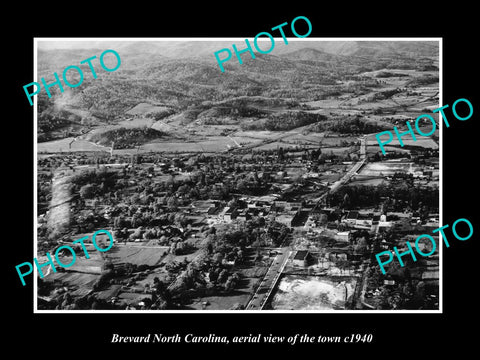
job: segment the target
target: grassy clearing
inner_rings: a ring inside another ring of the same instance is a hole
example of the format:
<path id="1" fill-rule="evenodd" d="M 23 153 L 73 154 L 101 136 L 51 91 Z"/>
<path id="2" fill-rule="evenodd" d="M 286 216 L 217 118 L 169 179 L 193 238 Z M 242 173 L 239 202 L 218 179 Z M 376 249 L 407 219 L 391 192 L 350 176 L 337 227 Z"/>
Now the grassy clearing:
<path id="1" fill-rule="evenodd" d="M 50 141 L 51 142 L 38 143 L 37 148 L 37 153 L 45 153 L 68 152 L 96 151 L 109 151 L 110 148 L 99 145 L 94 144 L 88 141 L 81 139 L 74 141 L 73 142 L 74 138 L 65 138 L 65 139 Z"/>
<path id="2" fill-rule="evenodd" d="M 159 264 L 168 251 L 166 248 L 159 248 L 151 247 L 145 248 L 138 246 L 127 246 L 121 245 L 111 249 L 108 253 L 108 258 L 112 260 L 113 263 L 122 263 L 126 262 L 138 265 L 144 264 L 150 266 L 154 266 Z"/>

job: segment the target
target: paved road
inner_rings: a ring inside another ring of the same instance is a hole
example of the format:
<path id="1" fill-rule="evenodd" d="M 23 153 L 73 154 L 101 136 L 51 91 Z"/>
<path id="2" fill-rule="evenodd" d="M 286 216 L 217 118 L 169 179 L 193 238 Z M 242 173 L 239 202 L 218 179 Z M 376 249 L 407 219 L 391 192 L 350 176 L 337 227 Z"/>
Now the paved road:
<path id="1" fill-rule="evenodd" d="M 289 247 L 284 247 L 280 249 L 281 254 L 277 254 L 262 280 L 254 295 L 246 307 L 247 310 L 261 310 L 264 306 L 277 282 L 289 258 L 291 251 Z"/>

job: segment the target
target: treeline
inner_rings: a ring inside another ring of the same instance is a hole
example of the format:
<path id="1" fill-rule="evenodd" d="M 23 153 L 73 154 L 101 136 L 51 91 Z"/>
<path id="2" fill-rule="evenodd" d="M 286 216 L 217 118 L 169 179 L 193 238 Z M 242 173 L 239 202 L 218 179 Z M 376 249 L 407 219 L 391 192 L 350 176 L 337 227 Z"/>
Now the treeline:
<path id="1" fill-rule="evenodd" d="M 55 111 L 53 106 L 48 108 L 44 107 L 44 111 L 38 113 L 38 128 L 37 139 L 39 142 L 48 141 L 54 138 L 51 133 L 51 132 L 74 125 L 81 123 L 81 117 L 77 115 L 64 110 Z"/>
<path id="2" fill-rule="evenodd" d="M 420 86 L 432 84 L 438 84 L 439 80 L 439 76 L 427 75 L 422 75 L 424 76 L 417 77 L 410 80 L 406 83 L 407 86 L 411 86 L 412 87 L 416 86 Z"/>
<path id="3" fill-rule="evenodd" d="M 396 210 L 400 211 L 404 209 L 405 205 L 409 206 L 413 211 L 423 207 L 434 210 L 438 210 L 439 202 L 439 192 L 438 188 L 427 188 L 411 186 L 387 186 L 382 184 L 377 186 L 360 185 L 358 186 L 346 186 L 341 188 L 335 193 L 328 195 L 327 201 L 330 206 L 341 206 L 345 208 L 353 208 L 375 206 L 381 203 L 387 202 L 390 206 L 392 210 Z"/>
<path id="4" fill-rule="evenodd" d="M 352 118 L 348 117 L 340 118 L 336 118 L 332 120 L 325 121 L 319 122 L 313 126 L 311 130 L 318 132 L 328 131 L 341 133 L 346 134 L 358 134 L 375 133 L 381 131 L 385 129 L 385 127 L 373 122 L 369 122 L 365 120 L 358 116 Z"/>
<path id="5" fill-rule="evenodd" d="M 238 106 L 216 106 L 202 112 L 197 115 L 200 118 L 206 118 L 231 117 L 235 118 L 242 117 L 262 117 L 266 116 L 266 112 L 253 107 L 251 107 L 244 105 Z"/>
<path id="6" fill-rule="evenodd" d="M 408 74 L 400 73 L 395 73 L 387 71 L 381 71 L 375 75 L 375 77 L 380 78 L 398 77 L 406 77 L 410 76 Z"/>
<path id="7" fill-rule="evenodd" d="M 241 124 L 241 128 L 244 130 L 258 130 L 281 131 L 286 131 L 325 120 L 326 116 L 318 114 L 301 111 L 290 111 L 270 115 L 265 119 L 258 120 L 254 122 L 250 122 Z"/>
<path id="8" fill-rule="evenodd" d="M 112 142 L 115 142 L 115 149 L 129 148 L 137 146 L 149 141 L 166 135 L 167 134 L 163 132 L 152 128 L 142 127 L 144 128 L 125 128 L 121 128 L 115 129 L 94 135 L 91 140 L 98 143 L 102 145 L 110 146 Z"/>

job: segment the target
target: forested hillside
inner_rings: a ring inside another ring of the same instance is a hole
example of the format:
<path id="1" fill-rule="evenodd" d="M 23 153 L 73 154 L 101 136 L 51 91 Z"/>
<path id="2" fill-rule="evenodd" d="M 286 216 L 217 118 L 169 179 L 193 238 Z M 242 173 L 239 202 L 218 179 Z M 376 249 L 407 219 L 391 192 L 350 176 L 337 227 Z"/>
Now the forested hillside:
<path id="1" fill-rule="evenodd" d="M 320 115 L 289 111 L 302 110 L 305 102 L 327 99 L 345 94 L 367 94 L 377 87 L 383 76 L 392 76 L 388 72 L 368 81 L 354 78 L 365 72 L 386 69 L 414 69 L 420 72 L 435 69 L 435 60 L 428 55 L 435 54 L 437 47 L 428 43 L 409 43 L 393 42 L 386 47 L 374 42 L 318 42 L 296 43 L 290 47 L 278 47 L 278 51 L 267 55 L 258 54 L 254 60 L 245 56 L 242 66 L 234 57 L 225 64 L 226 71 L 222 74 L 210 51 L 212 44 L 199 42 L 175 42 L 167 44 L 160 42 L 117 42 L 117 50 L 121 56 L 122 66 L 114 72 L 106 72 L 96 63 L 97 78 L 93 79 L 87 64 L 79 65 L 80 61 L 92 55 L 102 53 L 100 49 L 56 50 L 38 50 L 39 76 L 51 81 L 55 70 L 59 75 L 67 65 L 78 65 L 85 75 L 82 85 L 76 88 L 66 88 L 62 94 L 57 87 L 52 87 L 53 98 L 48 98 L 43 90 L 38 96 L 39 108 L 39 141 L 82 134 L 92 126 L 118 123 L 133 116 L 143 116 L 128 112 L 141 103 L 152 104 L 163 104 L 167 110 L 145 116 L 159 120 L 170 116 L 181 115 L 183 124 L 199 121 L 205 125 L 239 124 L 243 129 L 256 130 L 286 130 L 325 120 Z M 427 75 L 409 79 L 409 85 L 413 87 L 439 81 L 435 76 Z M 178 57 L 182 52 L 196 55 L 191 57 Z"/>

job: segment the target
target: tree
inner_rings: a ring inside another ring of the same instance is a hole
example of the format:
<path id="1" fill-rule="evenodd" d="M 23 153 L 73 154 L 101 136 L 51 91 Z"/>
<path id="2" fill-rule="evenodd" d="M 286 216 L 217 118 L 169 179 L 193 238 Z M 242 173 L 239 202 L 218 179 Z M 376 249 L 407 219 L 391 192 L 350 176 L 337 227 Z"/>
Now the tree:
<path id="1" fill-rule="evenodd" d="M 176 243 L 176 246 L 174 250 L 174 254 L 177 255 L 182 255 L 184 253 L 185 249 L 185 247 L 184 242 L 180 241 Z"/>
<path id="2" fill-rule="evenodd" d="M 143 228 L 142 227 L 138 227 L 129 237 L 132 241 L 133 240 L 137 239 L 142 238 L 143 230 Z"/>
<path id="3" fill-rule="evenodd" d="M 80 196 L 84 199 L 90 199 L 94 197 L 96 192 L 97 188 L 95 184 L 89 184 L 82 186 L 79 191 Z"/>
<path id="4" fill-rule="evenodd" d="M 213 261 L 218 264 L 222 264 L 221 263 L 224 257 L 223 256 L 220 252 L 216 252 L 218 253 L 215 253 L 213 257 Z"/>
<path id="5" fill-rule="evenodd" d="M 168 199 L 167 203 L 167 207 L 170 211 L 174 211 L 177 210 L 178 206 L 178 201 L 176 197 L 175 196 L 172 196 Z"/>
<path id="6" fill-rule="evenodd" d="M 367 246 L 368 246 L 366 239 L 364 237 L 360 237 L 362 238 L 358 239 L 357 243 L 354 247 L 354 252 L 357 254 L 363 255 L 367 250 Z"/>
<path id="7" fill-rule="evenodd" d="M 217 280 L 218 280 L 219 283 L 223 283 L 227 280 L 228 276 L 228 271 L 225 269 L 223 269 L 220 273 Z"/>
<path id="8" fill-rule="evenodd" d="M 237 281 L 233 276 L 229 276 L 224 285 L 225 292 L 226 291 L 231 291 L 236 285 Z"/>
<path id="9" fill-rule="evenodd" d="M 186 226 L 188 222 L 187 218 L 183 214 L 179 213 L 176 213 L 174 217 L 174 221 L 176 225 L 182 227 L 186 227 Z"/>
<path id="10" fill-rule="evenodd" d="M 154 228 L 146 230 L 143 234 L 143 238 L 146 240 L 153 239 L 157 237 L 157 233 L 155 229 L 152 229 Z"/>
<path id="11" fill-rule="evenodd" d="M 125 220 L 122 216 L 118 216 L 114 218 L 114 228 L 118 229 L 120 228 L 124 228 L 125 226 Z"/>
<path id="12" fill-rule="evenodd" d="M 319 221 L 320 225 L 326 225 L 328 222 L 328 216 L 326 214 L 322 213 L 319 218 Z"/>

